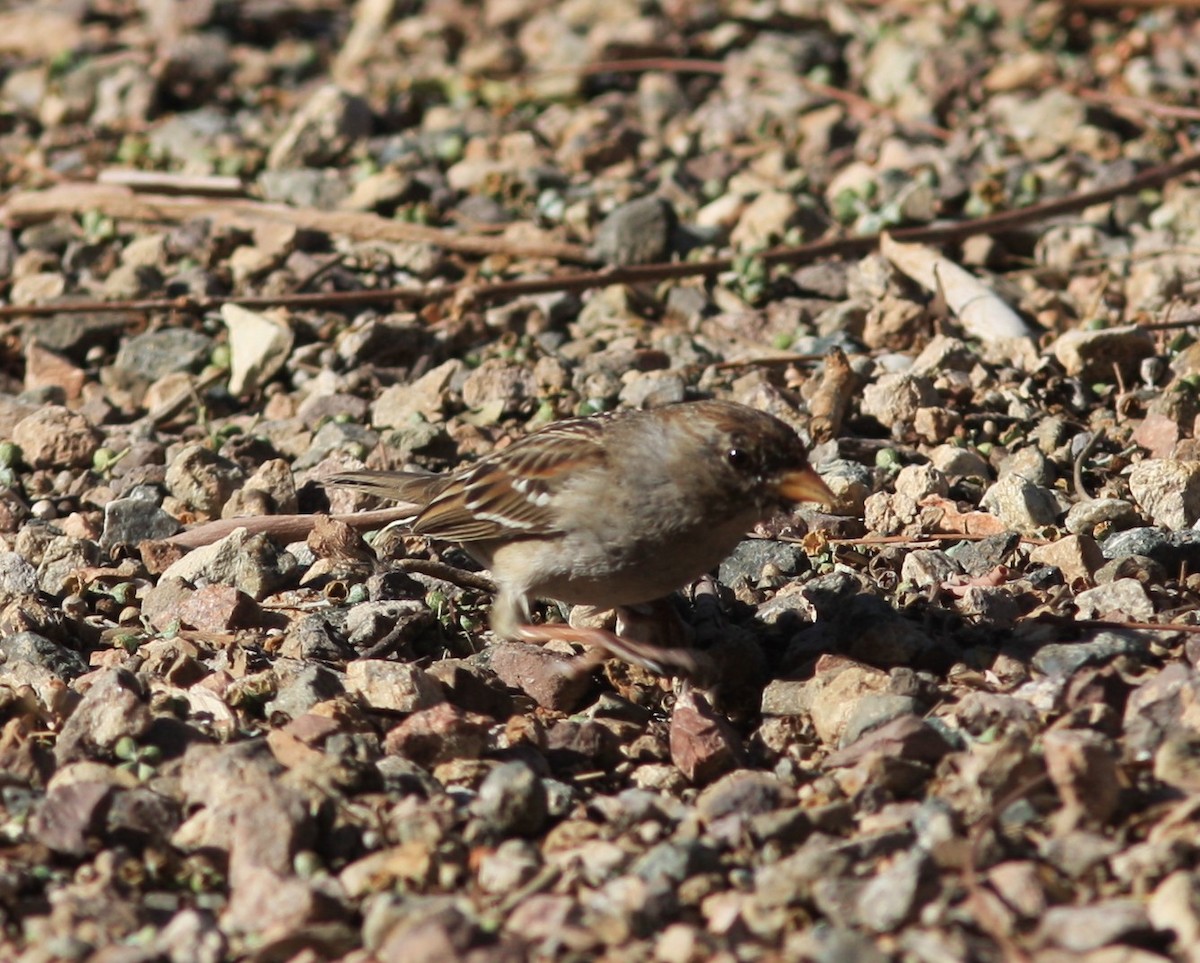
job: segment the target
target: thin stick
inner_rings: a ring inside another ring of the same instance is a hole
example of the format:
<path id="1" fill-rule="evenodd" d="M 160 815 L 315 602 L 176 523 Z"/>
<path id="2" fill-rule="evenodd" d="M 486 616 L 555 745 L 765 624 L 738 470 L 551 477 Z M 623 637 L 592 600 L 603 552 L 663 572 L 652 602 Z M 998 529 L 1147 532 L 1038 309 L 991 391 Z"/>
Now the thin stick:
<path id="1" fill-rule="evenodd" d="M 371 304 L 427 304 L 466 297 L 479 302 L 496 302 L 524 296 L 556 292 L 577 292 L 613 285 L 635 286 L 694 276 L 714 276 L 733 269 L 733 258 L 719 258 L 695 262 L 660 263 L 482 284 L 466 282 L 373 290 L 264 296 L 238 296 L 110 301 L 57 302 L 52 304 L 0 306 L 0 319 L 57 315 L 72 313 L 179 311 L 203 313 L 232 302 L 251 309 L 278 306 L 297 308 L 350 308 Z M 1070 213 L 1169 181 L 1200 168 L 1200 152 L 1147 170 L 1121 183 L 1047 202 L 964 222 L 898 229 L 890 232 L 894 240 L 933 244 L 958 242 L 970 236 L 1000 233 Z M 778 247 L 764 252 L 760 258 L 768 264 L 800 265 L 824 258 L 860 256 L 879 247 L 879 233 L 857 237 L 828 239 L 798 246 Z M 13 198 L 5 211 L 11 219 L 21 220 L 13 206 L 19 198 Z M 43 218 L 59 212 L 52 204 L 41 208 Z M 324 229 L 337 232 L 331 223 Z"/>

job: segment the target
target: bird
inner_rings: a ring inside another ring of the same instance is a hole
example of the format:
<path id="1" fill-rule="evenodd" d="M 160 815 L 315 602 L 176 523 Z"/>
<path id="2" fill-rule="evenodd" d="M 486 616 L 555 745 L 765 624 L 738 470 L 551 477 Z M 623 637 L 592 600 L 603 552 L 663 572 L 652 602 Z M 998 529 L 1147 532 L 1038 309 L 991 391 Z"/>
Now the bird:
<path id="1" fill-rule="evenodd" d="M 493 634 L 507 640 L 544 643 L 553 640 L 581 643 L 661 674 L 694 674 L 701 664 L 693 652 L 598 628 L 532 622 L 531 604 L 536 598 L 617 610 L 628 625 L 645 624 L 671 594 L 715 568 L 754 526 L 788 505 L 803 501 L 833 503 L 834 495 L 809 463 L 805 446 L 791 426 L 767 412 L 726 400 L 700 400 L 572 418 L 555 422 L 452 472 L 358 470 L 336 473 L 323 480 L 326 486 L 348 488 L 417 506 L 408 528 L 415 534 L 458 545 L 491 573 L 498 590 L 489 617 Z"/>

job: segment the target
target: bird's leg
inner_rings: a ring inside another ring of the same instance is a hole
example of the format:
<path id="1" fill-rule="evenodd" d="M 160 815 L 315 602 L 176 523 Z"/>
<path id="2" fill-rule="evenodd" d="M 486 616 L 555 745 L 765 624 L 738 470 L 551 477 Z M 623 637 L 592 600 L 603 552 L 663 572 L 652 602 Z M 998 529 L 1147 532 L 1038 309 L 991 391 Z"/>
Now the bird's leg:
<path id="1" fill-rule="evenodd" d="M 607 656 L 611 655 L 661 675 L 681 674 L 694 675 L 707 667 L 708 659 L 693 650 L 663 643 L 665 634 L 669 643 L 686 642 L 686 629 L 669 600 L 665 599 L 639 606 L 618 608 L 618 633 L 596 627 L 578 627 L 561 624 L 532 624 L 524 602 L 501 592 L 492 609 L 492 629 L 500 637 L 537 644 L 555 641 L 581 644 L 595 650 L 584 655 L 572 666 L 573 671 L 584 673 L 591 671 Z"/>
<path id="2" fill-rule="evenodd" d="M 539 625 L 525 624 L 516 627 L 516 637 L 522 641 L 537 643 L 561 641 L 586 645 L 661 675 L 680 673 L 691 675 L 699 672 L 706 660 L 695 652 L 685 649 L 677 649 L 627 638 L 605 629 L 585 627 L 581 628 L 560 624 Z M 588 663 L 585 671 L 589 671 L 600 661 L 585 655 L 583 659 Z"/>

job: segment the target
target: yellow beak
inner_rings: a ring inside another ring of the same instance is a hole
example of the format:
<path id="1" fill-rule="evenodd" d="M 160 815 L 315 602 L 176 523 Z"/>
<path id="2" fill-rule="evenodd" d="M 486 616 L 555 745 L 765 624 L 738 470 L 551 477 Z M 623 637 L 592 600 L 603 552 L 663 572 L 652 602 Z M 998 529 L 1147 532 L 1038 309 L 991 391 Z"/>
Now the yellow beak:
<path id="1" fill-rule="evenodd" d="M 835 499 L 834 494 L 816 472 L 810 466 L 800 470 L 790 471 L 783 475 L 778 486 L 778 493 L 781 498 L 789 502 L 811 501 L 832 505 Z"/>

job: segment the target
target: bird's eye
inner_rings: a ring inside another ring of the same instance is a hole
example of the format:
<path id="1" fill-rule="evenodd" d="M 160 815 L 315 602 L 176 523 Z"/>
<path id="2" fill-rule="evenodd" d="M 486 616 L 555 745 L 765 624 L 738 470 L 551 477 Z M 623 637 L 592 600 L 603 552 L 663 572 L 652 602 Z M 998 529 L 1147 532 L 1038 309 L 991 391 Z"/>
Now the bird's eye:
<path id="1" fill-rule="evenodd" d="M 732 447 L 727 451 L 726 456 L 728 463 L 734 468 L 740 470 L 744 470 L 750 467 L 751 461 L 749 452 L 742 448 L 736 447 Z"/>

